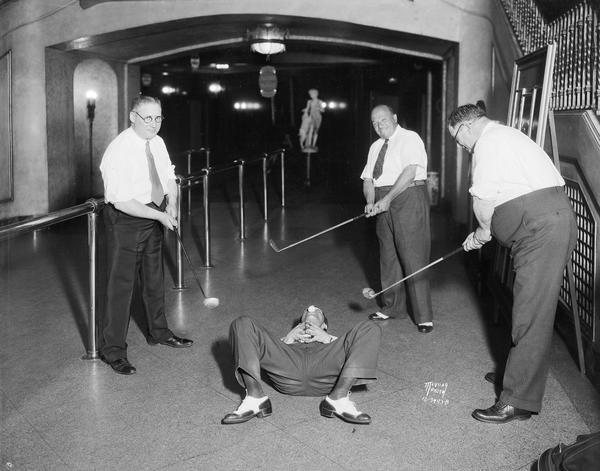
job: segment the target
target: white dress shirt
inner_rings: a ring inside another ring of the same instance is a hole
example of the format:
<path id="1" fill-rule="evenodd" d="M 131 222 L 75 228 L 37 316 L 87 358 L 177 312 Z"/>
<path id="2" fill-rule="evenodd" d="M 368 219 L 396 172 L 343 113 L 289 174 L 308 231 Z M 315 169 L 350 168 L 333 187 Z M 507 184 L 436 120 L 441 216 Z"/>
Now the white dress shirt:
<path id="1" fill-rule="evenodd" d="M 485 127 L 474 148 L 472 167 L 472 185 L 469 191 L 473 196 L 492 203 L 496 207 L 508 201 L 523 195 L 543 188 L 563 186 L 565 182 L 549 157 L 538 145 L 523 133 L 516 129 L 496 122 L 490 122 Z"/>
<path id="2" fill-rule="evenodd" d="M 134 199 L 143 204 L 151 203 L 151 184 L 145 147 L 147 141 L 139 137 L 131 127 L 118 135 L 109 145 L 104 154 L 100 165 L 105 191 L 104 196 L 107 203 L 122 202 Z M 166 195 L 168 187 L 167 182 L 175 179 L 174 169 L 162 137 L 156 136 L 149 141 L 150 149 L 153 155 L 157 172 Z"/>
<path id="3" fill-rule="evenodd" d="M 416 175 L 414 180 L 426 180 L 427 176 L 427 156 L 423 142 L 419 135 L 416 132 L 405 129 L 398 125 L 388 142 L 388 147 L 385 156 L 382 173 L 380 177 L 374 181 L 374 187 L 393 186 L 404 169 L 410 165 L 417 165 Z M 372 179 L 374 165 L 378 157 L 380 151 L 385 141 L 383 138 L 379 138 L 370 147 L 366 164 L 361 175 L 361 179 Z"/>

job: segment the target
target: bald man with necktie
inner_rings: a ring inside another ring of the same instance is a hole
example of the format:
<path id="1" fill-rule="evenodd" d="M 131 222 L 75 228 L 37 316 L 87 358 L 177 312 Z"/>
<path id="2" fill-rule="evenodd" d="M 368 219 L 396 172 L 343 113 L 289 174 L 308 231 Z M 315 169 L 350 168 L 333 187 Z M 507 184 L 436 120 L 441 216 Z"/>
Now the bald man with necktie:
<path id="1" fill-rule="evenodd" d="M 380 272 L 382 289 L 430 263 L 430 209 L 426 183 L 427 169 L 427 157 L 423 142 L 417 133 L 401 127 L 393 110 L 384 104 L 373 108 L 371 115 L 372 126 L 380 138 L 371 145 L 366 164 L 361 175 L 366 202 L 365 211 L 367 217 L 376 216 L 376 231 L 379 242 Z M 423 273 L 394 288 L 387 291 L 381 295 L 382 310 L 368 316 L 374 321 L 406 316 L 408 312 L 406 295 L 413 319 L 421 333 L 430 333 L 433 329 L 433 317 L 428 276 Z"/>
<path id="2" fill-rule="evenodd" d="M 116 373 L 128 375 L 135 373 L 137 369 L 128 361 L 126 340 L 133 296 L 140 296 L 148 328 L 145 334 L 149 344 L 161 344 L 176 348 L 189 347 L 193 342 L 175 335 L 168 327 L 165 313 L 162 247 L 163 249 L 163 227 L 173 230 L 177 225 L 177 190 L 174 171 L 164 141 L 157 135 L 163 119 L 160 101 L 154 97 L 140 96 L 133 100 L 129 117 L 131 126 L 116 137 L 109 145 L 104 153 L 100 167 L 104 184 L 106 205 L 103 212 L 107 241 L 107 275 L 106 310 L 102 320 L 101 357 Z"/>

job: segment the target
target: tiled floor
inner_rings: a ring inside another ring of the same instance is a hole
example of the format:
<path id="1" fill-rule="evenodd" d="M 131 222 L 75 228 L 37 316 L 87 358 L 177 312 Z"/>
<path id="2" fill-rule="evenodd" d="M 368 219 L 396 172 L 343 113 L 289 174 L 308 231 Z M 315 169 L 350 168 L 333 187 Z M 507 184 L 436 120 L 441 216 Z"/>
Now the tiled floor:
<path id="1" fill-rule="evenodd" d="M 329 315 L 331 333 L 344 331 L 374 310 L 374 303 L 361 297 L 365 286 L 377 287 L 377 247 L 372 222 L 363 219 L 277 254 L 268 245 L 269 237 L 284 246 L 361 213 L 362 203 L 332 196 L 325 181 L 309 190 L 290 181 L 285 211 L 271 201 L 269 222 L 264 222 L 253 191 L 248 192 L 245 241 L 239 241 L 237 208 L 219 198 L 212 206 L 214 268 L 202 269 L 202 226 L 199 203 L 195 201 L 194 221 L 183 220 L 184 237 L 208 296 L 219 296 L 221 305 L 212 311 L 205 308 L 189 267 L 185 265 L 186 291 L 172 291 L 174 237 L 170 236 L 165 283 L 170 326 L 176 333 L 195 339 L 193 348 L 178 350 L 148 345 L 134 321 L 129 330 L 129 358 L 139 371 L 133 376 L 119 376 L 100 361 L 81 361 L 85 352 L 88 300 L 85 219 L 64 223 L 56 227 L 1 243 L 0 297 L 2 336 L 0 347 L 0 466 L 12 470 L 307 470 L 525 470 L 544 449 L 600 426 L 600 396 L 578 372 L 558 335 L 553 344 L 553 363 L 542 413 L 527 421 L 497 426 L 478 423 L 469 416 L 473 408 L 492 405 L 494 389 L 482 376 L 494 366 L 498 348 L 490 339 L 507 339 L 505 328 L 491 325 L 465 272 L 462 254 L 430 269 L 436 320 L 433 334 L 421 335 L 409 319 L 385 321 L 379 364 L 379 381 L 351 396 L 374 419 L 370 426 L 355 426 L 318 415 L 319 398 L 288 397 L 266 388 L 274 406 L 273 416 L 236 426 L 222 426 L 219 419 L 237 407 L 242 392 L 233 378 L 227 336 L 229 323 L 239 315 L 250 315 L 276 333 L 286 333 L 293 318 L 311 303 L 320 307 Z M 434 212 L 433 259 L 458 246 L 443 214 Z M 428 382 L 442 383 L 446 394 L 427 393 Z"/>

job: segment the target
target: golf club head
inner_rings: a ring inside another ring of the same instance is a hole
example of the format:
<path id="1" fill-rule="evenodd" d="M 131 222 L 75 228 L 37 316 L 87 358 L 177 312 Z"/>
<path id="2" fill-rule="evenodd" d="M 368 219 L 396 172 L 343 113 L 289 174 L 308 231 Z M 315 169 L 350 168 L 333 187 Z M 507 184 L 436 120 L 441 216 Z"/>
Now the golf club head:
<path id="1" fill-rule="evenodd" d="M 206 307 L 210 309 L 213 309 L 219 306 L 219 299 L 214 297 L 204 298 L 203 305 Z"/>
<path id="2" fill-rule="evenodd" d="M 270 239 L 269 242 L 270 247 L 276 252 L 279 253 L 281 250 L 277 248 L 277 247 L 272 239 Z"/>
<path id="3" fill-rule="evenodd" d="M 368 299 L 373 299 L 375 296 L 375 292 L 373 289 L 369 288 L 364 288 L 362 291 L 363 296 Z"/>

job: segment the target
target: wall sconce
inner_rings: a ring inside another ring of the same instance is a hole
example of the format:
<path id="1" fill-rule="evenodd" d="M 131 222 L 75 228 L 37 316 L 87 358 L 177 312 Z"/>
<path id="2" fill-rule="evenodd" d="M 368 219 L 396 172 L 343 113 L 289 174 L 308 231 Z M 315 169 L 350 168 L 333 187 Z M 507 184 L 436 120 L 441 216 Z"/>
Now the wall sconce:
<path id="1" fill-rule="evenodd" d="M 97 94 L 94 90 L 89 90 L 86 92 L 87 106 L 87 119 L 91 122 L 89 123 L 93 122 L 95 116 L 95 112 L 96 100 L 98 95 Z"/>
<path id="2" fill-rule="evenodd" d="M 247 35 L 250 45 L 251 50 L 260 54 L 269 55 L 285 52 L 286 48 L 284 41 L 288 31 L 283 30 L 271 23 L 267 23 L 258 26 L 253 30 L 248 32 Z"/>
<path id="3" fill-rule="evenodd" d="M 87 106 L 87 117 L 89 124 L 89 137 L 88 141 L 89 147 L 90 175 L 89 173 L 90 194 L 94 194 L 94 169 L 93 146 L 93 123 L 95 115 L 96 100 L 98 96 L 95 90 L 89 90 L 86 92 Z"/>

